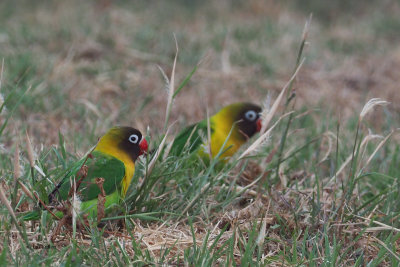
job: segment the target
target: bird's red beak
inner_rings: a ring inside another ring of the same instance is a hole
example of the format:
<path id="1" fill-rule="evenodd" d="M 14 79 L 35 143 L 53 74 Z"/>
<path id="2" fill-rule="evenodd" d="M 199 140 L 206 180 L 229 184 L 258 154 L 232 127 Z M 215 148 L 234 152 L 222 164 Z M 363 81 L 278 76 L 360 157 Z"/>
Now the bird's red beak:
<path id="1" fill-rule="evenodd" d="M 262 122 L 261 118 L 259 118 L 256 123 L 257 127 L 256 131 L 257 130 L 258 133 L 261 129 L 262 127 Z"/>
<path id="2" fill-rule="evenodd" d="M 139 144 L 140 150 L 140 154 L 138 155 L 141 155 L 145 153 L 146 151 L 147 153 L 148 148 L 148 144 L 145 138 L 143 138 L 141 142 Z"/>

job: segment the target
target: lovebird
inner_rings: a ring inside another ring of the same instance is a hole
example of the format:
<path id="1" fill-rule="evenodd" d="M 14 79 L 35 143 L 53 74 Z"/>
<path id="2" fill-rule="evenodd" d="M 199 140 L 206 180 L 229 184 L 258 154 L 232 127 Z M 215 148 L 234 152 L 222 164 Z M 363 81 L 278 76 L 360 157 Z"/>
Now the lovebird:
<path id="1" fill-rule="evenodd" d="M 209 118 L 211 142 L 209 145 L 207 129 L 207 118 L 195 124 L 189 126 L 180 132 L 174 140 L 170 152 L 174 155 L 178 155 L 183 152 L 186 146 L 190 153 L 195 153 L 205 160 L 217 156 L 221 149 L 223 151 L 219 158 L 226 162 L 245 142 L 257 132 L 259 132 L 262 126 L 260 117 L 261 107 L 251 103 L 235 103 L 224 107 L 214 115 Z"/>
<path id="2" fill-rule="evenodd" d="M 104 208 L 105 212 L 112 206 L 120 202 L 125 196 L 134 174 L 135 170 L 135 162 L 140 155 L 147 151 L 148 147 L 147 141 L 138 130 L 130 127 L 113 127 L 104 135 L 99 140 L 93 151 L 86 157 L 77 162 L 58 184 L 48 196 L 49 203 L 48 207 L 60 206 L 60 201 L 64 200 L 71 199 L 71 180 L 75 177 L 77 196 L 81 215 L 85 213 L 92 217 L 97 217 L 98 197 L 100 193 L 105 194 L 105 199 Z M 40 211 L 32 211 L 23 217 L 24 220 L 38 220 L 40 217 Z M 100 178 L 104 179 L 103 186 L 104 192 L 101 192 L 99 185 L 95 183 Z M 54 213 L 59 218 L 63 217 L 62 211 L 58 211 Z"/>

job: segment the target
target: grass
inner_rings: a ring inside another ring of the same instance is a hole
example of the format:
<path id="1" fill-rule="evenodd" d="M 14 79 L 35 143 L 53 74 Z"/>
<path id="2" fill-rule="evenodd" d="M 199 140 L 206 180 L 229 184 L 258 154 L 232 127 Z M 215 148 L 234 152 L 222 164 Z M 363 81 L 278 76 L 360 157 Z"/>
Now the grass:
<path id="1" fill-rule="evenodd" d="M 46 2 L 33 5 L 27 0 L 16 4 L 6 1 L 0 4 L 0 46 L 4 60 L 0 92 L 5 102 L 0 104 L 0 185 L 4 192 L 0 209 L 0 265 L 102 265 L 271 266 L 395 266 L 399 264 L 399 172 L 397 68 L 400 64 L 394 34 L 399 23 L 395 12 L 399 7 L 395 2 L 380 6 L 372 2 L 360 9 L 355 19 L 341 13 L 342 2 L 328 8 L 310 0 L 309 5 L 252 1 L 245 5 L 235 1 L 231 4 L 199 3 L 192 5 L 184 1 L 165 3 L 86 2 L 78 8 L 75 2 Z M 158 148 L 165 135 L 168 144 L 176 131 L 188 124 L 205 117 L 204 107 L 209 107 L 210 114 L 225 104 L 244 100 L 259 103 L 268 96 L 271 100 L 268 131 L 277 122 L 266 141 L 253 139 L 225 166 L 218 168 L 214 160 L 206 167 L 186 153 L 157 160 L 141 159 L 126 198 L 114 214 L 110 214 L 105 228 L 91 227 L 74 235 L 65 229 L 52 241 L 55 225 L 45 214 L 34 224 L 21 222 L 18 214 L 35 208 L 36 204 L 28 195 L 34 192 L 44 200 L 65 171 L 84 154 L 109 127 L 116 124 L 131 125 L 149 134 L 152 148 Z M 302 28 L 309 11 L 315 11 L 303 52 L 298 52 L 302 40 Z M 280 102 L 273 105 L 304 55 L 307 59 Z M 388 100 L 392 104 L 373 107 L 368 100 L 376 97 Z M 259 140 L 259 145 L 248 154 L 241 154 Z M 175 64 L 176 50 L 173 31 L 180 46 Z M 25 136 L 25 131 L 30 137 L 33 153 Z M 165 71 L 166 82 L 156 65 Z M 28 188 L 28 193 L 22 189 L 20 182 Z"/>

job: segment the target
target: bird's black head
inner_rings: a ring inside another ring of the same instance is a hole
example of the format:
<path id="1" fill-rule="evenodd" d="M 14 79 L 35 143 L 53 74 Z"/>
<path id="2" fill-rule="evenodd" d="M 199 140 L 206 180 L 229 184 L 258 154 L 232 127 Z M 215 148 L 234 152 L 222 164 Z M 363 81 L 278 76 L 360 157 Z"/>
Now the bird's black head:
<path id="1" fill-rule="evenodd" d="M 134 162 L 140 155 L 147 151 L 148 145 L 146 139 L 142 135 L 140 131 L 134 128 L 125 126 L 123 127 L 114 127 L 109 130 L 100 140 L 96 148 L 108 153 L 112 151 L 114 152 L 110 154 L 116 154 L 114 148 L 116 147 L 122 152 L 128 155 L 130 159 Z"/>
<path id="2" fill-rule="evenodd" d="M 122 130 L 123 135 L 122 139 L 119 144 L 119 148 L 129 154 L 133 161 L 134 161 L 141 155 L 145 152 L 147 152 L 148 145 L 146 139 L 144 138 L 139 130 L 129 127 L 121 127 L 121 132 Z"/>
<path id="3" fill-rule="evenodd" d="M 238 109 L 238 112 L 236 116 L 237 128 L 239 132 L 244 139 L 247 139 L 251 137 L 257 132 L 261 130 L 261 123 L 260 114 L 262 110 L 260 106 L 254 104 L 248 103 L 241 103 L 241 105 Z"/>

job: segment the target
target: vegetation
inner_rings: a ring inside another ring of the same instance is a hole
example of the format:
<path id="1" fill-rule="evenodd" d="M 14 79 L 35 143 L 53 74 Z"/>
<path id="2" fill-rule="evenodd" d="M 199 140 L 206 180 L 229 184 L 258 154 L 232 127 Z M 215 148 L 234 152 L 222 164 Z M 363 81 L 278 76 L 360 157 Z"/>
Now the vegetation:
<path id="1" fill-rule="evenodd" d="M 0 265 L 36 266 L 59 265 L 89 265 L 266 266 L 396 266 L 400 263 L 399 230 L 399 137 L 397 131 L 399 116 L 398 71 L 400 60 L 396 32 L 400 31 L 399 2 L 390 0 L 383 3 L 355 1 L 348 10 L 344 0 L 331 5 L 321 5 L 320 1 L 268 2 L 258 0 L 246 1 L 206 1 L 114 2 L 106 1 L 1 1 L 0 6 L 0 55 L 3 59 L 0 92 L 0 201 Z M 216 159 L 207 166 L 185 152 L 177 157 L 166 153 L 148 155 L 140 161 L 126 199 L 120 206 L 120 211 L 104 219 L 105 227 L 63 227 L 58 232 L 57 224 L 45 210 L 39 222 L 23 222 L 20 214 L 38 207 L 38 199 L 45 202 L 48 194 L 63 174 L 96 143 L 97 138 L 113 125 L 130 125 L 147 133 L 154 152 L 167 147 L 174 134 L 186 125 L 201 119 L 225 105 L 237 101 L 250 101 L 264 105 L 264 132 L 254 138 L 227 164 L 220 168 Z"/>

